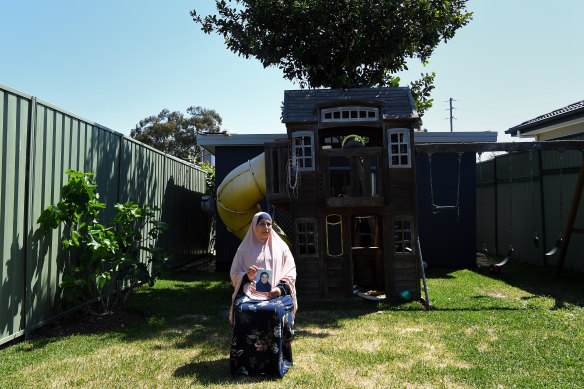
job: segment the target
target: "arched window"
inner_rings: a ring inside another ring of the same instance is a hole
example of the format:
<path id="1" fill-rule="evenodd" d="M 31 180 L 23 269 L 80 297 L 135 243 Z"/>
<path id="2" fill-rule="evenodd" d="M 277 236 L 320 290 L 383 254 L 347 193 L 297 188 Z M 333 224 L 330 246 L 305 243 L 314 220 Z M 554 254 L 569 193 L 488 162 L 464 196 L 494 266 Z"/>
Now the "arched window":
<path id="1" fill-rule="evenodd" d="M 327 253 L 328 256 L 337 257 L 343 255 L 343 240 L 342 219 L 341 215 L 337 214 L 330 214 L 326 216 L 326 231 Z"/>

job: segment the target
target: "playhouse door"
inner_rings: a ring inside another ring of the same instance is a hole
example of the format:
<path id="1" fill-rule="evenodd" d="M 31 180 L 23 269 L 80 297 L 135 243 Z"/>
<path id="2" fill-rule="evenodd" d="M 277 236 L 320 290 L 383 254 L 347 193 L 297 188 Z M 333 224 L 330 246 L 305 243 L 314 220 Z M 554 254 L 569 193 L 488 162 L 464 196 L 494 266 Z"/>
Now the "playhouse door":
<path id="1" fill-rule="evenodd" d="M 385 286 L 384 279 L 383 258 L 381 248 L 352 248 L 352 256 L 354 268 L 354 283 L 360 288 L 365 288 L 379 290 L 384 290 Z"/>
<path id="2" fill-rule="evenodd" d="M 352 247 L 353 277 L 353 282 L 359 288 L 368 288 L 378 290 L 385 289 L 383 259 L 383 253 L 381 245 L 380 234 L 380 225 L 378 216 L 358 216 L 353 218 L 352 229 Z"/>

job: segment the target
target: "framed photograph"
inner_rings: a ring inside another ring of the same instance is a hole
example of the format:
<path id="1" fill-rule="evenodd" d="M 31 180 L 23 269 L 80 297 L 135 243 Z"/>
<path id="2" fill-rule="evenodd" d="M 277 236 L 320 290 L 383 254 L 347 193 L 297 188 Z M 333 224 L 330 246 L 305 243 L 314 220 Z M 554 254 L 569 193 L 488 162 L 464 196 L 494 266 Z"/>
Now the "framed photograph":
<path id="1" fill-rule="evenodd" d="M 273 284 L 272 279 L 272 270 L 262 269 L 258 269 L 255 281 L 256 283 L 256 291 L 263 292 L 270 292 Z"/>

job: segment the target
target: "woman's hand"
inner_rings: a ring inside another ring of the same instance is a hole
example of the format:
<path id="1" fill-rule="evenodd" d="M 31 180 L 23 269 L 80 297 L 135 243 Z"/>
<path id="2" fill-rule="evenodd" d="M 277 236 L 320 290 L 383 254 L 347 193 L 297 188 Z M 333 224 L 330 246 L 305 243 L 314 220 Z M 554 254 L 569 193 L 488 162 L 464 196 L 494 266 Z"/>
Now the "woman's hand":
<path id="1" fill-rule="evenodd" d="M 251 281 L 255 280 L 255 278 L 257 274 L 258 267 L 254 265 L 252 265 L 247 271 L 247 275 L 249 280 Z"/>
<path id="2" fill-rule="evenodd" d="M 280 288 L 276 287 L 274 287 L 268 294 L 268 299 L 272 299 L 277 298 L 281 296 L 281 292 Z"/>

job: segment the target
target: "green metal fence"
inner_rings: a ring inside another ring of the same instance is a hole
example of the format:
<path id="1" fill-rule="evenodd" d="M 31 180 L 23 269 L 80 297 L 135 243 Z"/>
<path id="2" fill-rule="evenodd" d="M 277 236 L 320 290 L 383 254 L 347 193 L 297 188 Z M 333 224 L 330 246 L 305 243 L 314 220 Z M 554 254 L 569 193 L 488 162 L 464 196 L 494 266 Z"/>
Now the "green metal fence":
<path id="1" fill-rule="evenodd" d="M 211 218 L 201 211 L 200 203 L 205 189 L 205 173 L 199 168 L 153 149 L 132 139 L 5 86 L 0 85 L 0 334 L 0 345 L 39 327 L 61 314 L 60 285 L 65 265 L 64 256 L 60 242 L 61 230 L 41 235 L 36 222 L 42 210 L 60 200 L 60 190 L 68 178 L 65 174 L 66 169 L 95 172 L 101 201 L 108 206 L 101 214 L 106 223 L 113 218 L 115 202 L 133 201 L 139 204 L 151 204 L 160 208 L 158 217 L 169 224 L 170 228 L 158 243 L 174 256 L 175 264 L 183 263 L 199 255 L 207 253 L 211 232 Z"/>
<path id="2" fill-rule="evenodd" d="M 514 256 L 534 265 L 557 267 L 558 254 L 548 256 L 544 255 L 546 251 L 550 251 L 565 229 L 583 156 L 582 151 L 534 151 L 501 155 L 477 165 L 476 171 L 477 177 L 477 251 L 487 248 L 488 254 L 505 255 L 510 245 L 514 248 Z M 580 234 L 573 234 L 568 247 L 562 268 L 584 272 L 584 236 Z M 584 224 L 584 202 L 581 202 L 576 218 L 575 227 L 583 228 Z M 539 240 L 539 248 L 533 243 L 536 235 Z"/>

